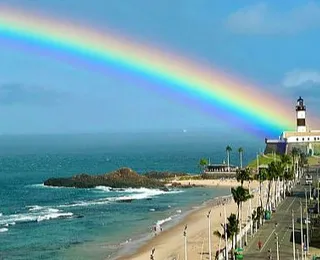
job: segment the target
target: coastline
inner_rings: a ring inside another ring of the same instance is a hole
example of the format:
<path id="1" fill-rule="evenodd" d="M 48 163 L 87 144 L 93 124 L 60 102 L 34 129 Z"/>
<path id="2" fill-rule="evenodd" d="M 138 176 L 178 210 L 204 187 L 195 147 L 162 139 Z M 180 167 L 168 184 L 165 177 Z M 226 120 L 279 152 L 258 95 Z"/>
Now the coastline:
<path id="1" fill-rule="evenodd" d="M 169 260 L 180 259 L 184 257 L 184 241 L 183 232 L 186 224 L 187 226 L 188 254 L 189 259 L 197 259 L 202 255 L 208 255 L 208 220 L 207 215 L 210 209 L 211 211 L 211 233 L 217 230 L 222 232 L 221 224 L 224 220 L 224 211 L 223 202 L 225 205 L 227 218 L 232 213 L 236 214 L 237 210 L 237 206 L 233 201 L 232 195 L 231 195 L 213 198 L 204 202 L 204 203 L 189 211 L 175 223 L 164 228 L 162 232 L 156 236 L 146 238 L 144 243 L 139 247 L 127 254 L 116 257 L 117 260 L 129 260 L 150 259 L 151 250 L 155 247 L 155 251 L 154 255 L 155 259 L 160 259 Z M 182 181 L 174 181 L 179 182 L 183 185 L 200 185 L 214 187 L 234 187 L 240 184 L 235 180 L 184 180 Z M 219 247 L 219 238 L 211 235 L 212 253 L 214 257 Z M 247 210 L 249 206 L 249 201 L 243 204 L 242 214 L 244 219 L 246 218 Z M 251 191 L 258 187 L 258 183 L 253 181 L 250 185 Z M 259 202 L 256 196 L 252 201 L 252 207 L 255 207 Z M 220 243 L 220 248 L 224 247 L 224 242 L 223 239 Z M 247 188 L 247 183 L 244 184 Z"/>

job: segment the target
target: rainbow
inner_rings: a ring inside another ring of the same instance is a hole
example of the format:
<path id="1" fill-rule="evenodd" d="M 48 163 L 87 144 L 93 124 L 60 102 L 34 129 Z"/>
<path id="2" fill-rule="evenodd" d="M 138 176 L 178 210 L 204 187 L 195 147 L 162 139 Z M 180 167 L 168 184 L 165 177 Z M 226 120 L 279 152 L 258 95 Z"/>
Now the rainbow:
<path id="1" fill-rule="evenodd" d="M 26 43 L 34 48 L 45 49 L 53 53 L 61 53 L 100 67 L 113 68 L 121 72 L 143 80 L 151 91 L 156 88 L 180 96 L 193 103 L 192 105 L 201 108 L 214 117 L 218 116 L 222 120 L 229 123 L 231 127 L 246 129 L 258 129 L 265 135 L 279 135 L 282 130 L 292 130 L 294 126 L 293 109 L 292 104 L 286 104 L 276 96 L 217 70 L 194 61 L 186 59 L 162 49 L 135 42 L 127 37 L 122 37 L 113 33 L 107 33 L 62 21 L 58 19 L 53 19 L 23 10 L 14 9 L 3 5 L 0 9 L 0 40 L 7 40 L 18 43 Z"/>

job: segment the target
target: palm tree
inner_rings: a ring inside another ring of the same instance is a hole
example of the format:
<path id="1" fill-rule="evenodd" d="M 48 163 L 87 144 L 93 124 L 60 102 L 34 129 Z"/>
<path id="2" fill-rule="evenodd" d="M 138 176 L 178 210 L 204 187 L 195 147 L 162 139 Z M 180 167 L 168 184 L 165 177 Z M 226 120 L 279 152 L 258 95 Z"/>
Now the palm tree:
<path id="1" fill-rule="evenodd" d="M 240 165 L 240 169 L 242 169 L 243 165 L 243 151 L 244 151 L 242 147 L 240 147 L 239 149 L 238 147 L 239 159 Z"/>
<path id="2" fill-rule="evenodd" d="M 227 162 L 228 172 L 230 172 L 230 153 L 232 150 L 231 146 L 227 145 L 226 149 L 227 157 Z"/>
<path id="3" fill-rule="evenodd" d="M 267 206 L 270 211 L 271 211 L 270 198 L 271 194 L 271 190 L 272 184 L 275 186 L 275 190 L 274 188 L 275 194 L 278 194 L 277 193 L 277 185 L 275 185 L 275 181 L 276 179 L 278 183 L 278 181 L 281 176 L 283 176 L 284 171 L 284 167 L 282 163 L 279 161 L 272 161 L 268 166 L 267 172 L 268 188 Z M 275 199 L 276 199 L 276 195 L 275 195 Z M 275 201 L 276 204 L 276 200 Z"/>
<path id="4" fill-rule="evenodd" d="M 234 238 L 239 231 L 239 222 L 235 214 L 231 213 L 229 217 L 227 219 L 228 223 L 226 225 L 225 231 L 227 234 L 227 238 L 232 241 L 232 255 L 233 257 L 233 252 L 235 248 Z M 212 233 L 220 238 L 225 238 L 225 234 L 222 234 L 217 230 Z M 223 225 L 222 225 L 223 227 L 225 226 Z"/>
<path id="5" fill-rule="evenodd" d="M 240 181 L 242 188 L 243 186 L 244 181 L 251 181 L 253 179 L 252 176 L 252 172 L 250 168 L 248 167 L 244 169 L 237 169 L 236 174 L 236 178 L 239 183 Z"/>
<path id="6" fill-rule="evenodd" d="M 264 213 L 264 211 L 262 207 L 260 206 L 258 207 L 257 208 L 257 209 L 253 211 L 252 215 L 252 219 L 254 222 L 255 228 L 257 232 L 258 227 L 258 223 L 260 228 L 260 226 L 263 222 L 262 221 Z"/>
<path id="7" fill-rule="evenodd" d="M 285 198 L 286 192 L 286 187 L 288 179 L 285 177 L 288 177 L 288 174 L 286 174 L 290 171 L 289 166 L 291 163 L 291 157 L 289 155 L 285 154 L 281 156 L 281 162 L 283 165 L 285 169 L 285 170 L 282 175 L 283 192 L 283 198 Z"/>
<path id="8" fill-rule="evenodd" d="M 303 167 L 304 167 L 308 164 L 308 160 L 306 154 L 302 152 L 300 152 L 299 157 L 299 161 L 298 161 L 300 166 Z"/>
<path id="9" fill-rule="evenodd" d="M 255 177 L 257 178 L 255 179 L 259 181 L 259 189 L 260 203 L 260 207 L 263 208 L 262 196 L 261 191 L 262 193 L 262 184 L 266 179 L 267 181 L 267 177 L 268 173 L 266 168 L 261 168 L 258 173 Z"/>
<path id="10" fill-rule="evenodd" d="M 292 160 L 294 173 L 296 177 L 296 170 L 297 172 L 296 165 L 297 159 L 299 155 L 299 149 L 295 147 L 293 147 L 291 151 Z"/>
<path id="11" fill-rule="evenodd" d="M 241 228 L 240 215 L 240 209 L 242 212 L 242 203 L 250 199 L 251 198 L 253 198 L 253 195 L 250 194 L 249 189 L 244 188 L 241 186 L 239 186 L 235 188 L 231 188 L 231 192 L 234 200 L 237 205 L 237 219 L 239 223 L 240 221 L 240 232 L 241 232 Z M 237 239 L 236 240 L 237 242 Z"/>
<path id="12" fill-rule="evenodd" d="M 274 165 L 275 162 L 272 162 L 268 164 L 267 173 L 268 186 L 267 189 L 267 203 L 266 201 L 267 207 L 266 207 L 270 212 L 271 210 L 271 201 L 270 203 L 271 194 L 272 182 L 275 178 L 276 177 L 276 173 Z"/>
<path id="13" fill-rule="evenodd" d="M 199 162 L 199 166 L 202 172 L 204 172 L 205 168 L 208 164 L 208 160 L 204 158 L 201 158 Z"/>
<path id="14" fill-rule="evenodd" d="M 293 181 L 294 179 L 294 172 L 292 168 L 289 168 L 289 169 L 285 171 L 283 177 L 285 182 L 286 182 L 284 190 L 284 193 L 287 194 L 288 192 L 288 183 L 289 181 Z"/>

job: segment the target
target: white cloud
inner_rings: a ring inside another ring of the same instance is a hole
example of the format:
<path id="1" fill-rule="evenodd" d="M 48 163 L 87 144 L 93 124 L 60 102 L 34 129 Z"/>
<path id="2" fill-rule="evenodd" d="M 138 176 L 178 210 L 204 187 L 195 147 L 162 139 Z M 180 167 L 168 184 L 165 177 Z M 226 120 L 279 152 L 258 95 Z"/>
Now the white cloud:
<path id="1" fill-rule="evenodd" d="M 230 14 L 226 23 L 227 27 L 233 32 L 243 34 L 294 34 L 306 30 L 314 28 L 320 28 L 320 5 L 312 1 L 305 4 L 305 5 L 288 10 L 283 12 L 279 12 L 271 9 L 266 3 L 260 3 L 240 9 L 234 13 Z"/>
<path id="2" fill-rule="evenodd" d="M 283 86 L 288 88 L 309 85 L 309 86 L 320 85 L 320 71 L 312 70 L 297 70 L 299 69 L 286 73 L 282 83 Z"/>

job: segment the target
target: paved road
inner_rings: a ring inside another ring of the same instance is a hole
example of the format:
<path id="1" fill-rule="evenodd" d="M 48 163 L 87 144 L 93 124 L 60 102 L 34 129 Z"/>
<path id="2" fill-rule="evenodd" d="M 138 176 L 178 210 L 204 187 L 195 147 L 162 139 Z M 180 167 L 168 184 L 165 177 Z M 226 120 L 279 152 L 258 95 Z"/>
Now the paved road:
<path id="1" fill-rule="evenodd" d="M 278 234 L 280 260 L 293 260 L 292 251 L 292 209 L 295 213 L 295 219 L 300 218 L 300 198 L 302 198 L 302 202 L 304 202 L 304 186 L 297 186 L 294 190 L 294 196 L 286 198 L 278 207 L 277 212 L 273 214 L 271 220 L 266 221 L 265 223 L 254 236 L 252 240 L 248 244 L 244 252 L 244 259 L 269 259 L 269 255 L 268 250 L 271 249 L 272 259 L 276 259 L 276 238 L 275 234 Z M 295 221 L 295 226 L 296 250 L 298 249 L 301 253 L 300 236 L 300 225 Z M 258 249 L 258 241 L 261 240 L 263 244 L 261 250 Z M 274 224 L 278 223 L 277 226 Z"/>

